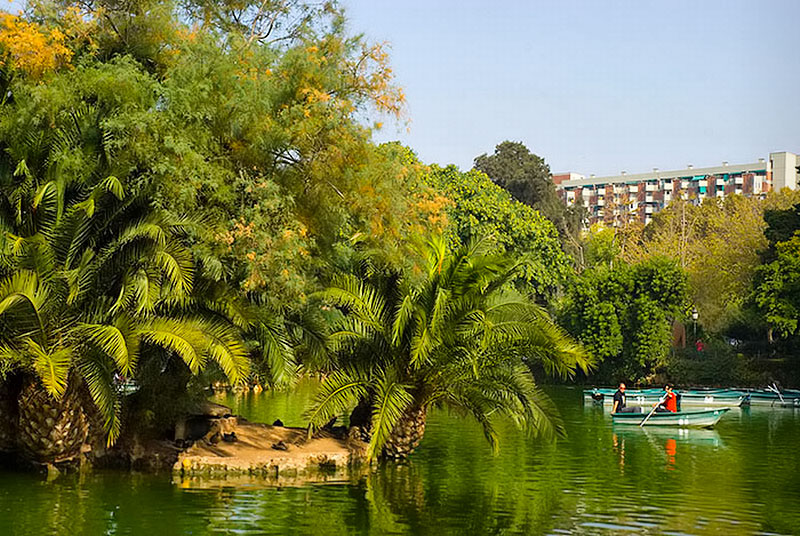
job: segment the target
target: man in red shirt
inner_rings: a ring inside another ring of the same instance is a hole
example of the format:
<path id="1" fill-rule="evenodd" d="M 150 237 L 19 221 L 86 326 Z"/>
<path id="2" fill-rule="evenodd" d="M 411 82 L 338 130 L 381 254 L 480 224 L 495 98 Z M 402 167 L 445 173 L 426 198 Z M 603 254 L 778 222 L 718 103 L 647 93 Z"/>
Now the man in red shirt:
<path id="1" fill-rule="evenodd" d="M 664 400 L 659 407 L 664 407 L 664 410 L 671 412 L 677 412 L 677 395 L 672 389 L 671 385 L 667 384 L 665 387 L 665 391 Z"/>

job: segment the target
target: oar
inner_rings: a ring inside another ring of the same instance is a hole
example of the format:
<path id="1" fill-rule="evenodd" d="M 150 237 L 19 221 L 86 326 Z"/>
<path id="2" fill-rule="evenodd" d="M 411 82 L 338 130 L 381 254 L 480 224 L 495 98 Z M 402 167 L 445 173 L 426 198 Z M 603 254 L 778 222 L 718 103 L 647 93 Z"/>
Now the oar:
<path id="1" fill-rule="evenodd" d="M 659 405 L 666 399 L 668 393 L 664 393 L 666 394 L 656 403 L 651 411 L 642 421 L 639 426 L 642 428 L 656 410 Z"/>
<path id="2" fill-rule="evenodd" d="M 780 400 L 783 405 L 784 403 L 784 399 L 778 388 L 776 383 L 773 382 L 773 384 L 767 387 L 767 390 L 776 393 L 779 397 Z"/>

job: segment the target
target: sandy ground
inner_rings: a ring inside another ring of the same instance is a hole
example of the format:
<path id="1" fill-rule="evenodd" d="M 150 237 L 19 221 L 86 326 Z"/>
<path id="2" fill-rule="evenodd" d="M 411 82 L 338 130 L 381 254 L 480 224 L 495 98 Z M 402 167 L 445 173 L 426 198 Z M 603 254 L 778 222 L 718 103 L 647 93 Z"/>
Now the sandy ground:
<path id="1" fill-rule="evenodd" d="M 174 473 L 181 479 L 180 483 L 220 478 L 229 479 L 242 477 L 289 481 L 324 481 L 332 478 L 347 479 L 351 468 L 363 460 L 363 444 L 356 445 L 323 432 L 308 440 L 306 429 L 272 426 L 240 420 L 235 429 L 237 441 L 229 443 L 223 441 L 213 444 L 206 441 L 199 441 L 180 455 L 174 467 Z M 287 450 L 277 450 L 272 447 L 282 440 Z"/>

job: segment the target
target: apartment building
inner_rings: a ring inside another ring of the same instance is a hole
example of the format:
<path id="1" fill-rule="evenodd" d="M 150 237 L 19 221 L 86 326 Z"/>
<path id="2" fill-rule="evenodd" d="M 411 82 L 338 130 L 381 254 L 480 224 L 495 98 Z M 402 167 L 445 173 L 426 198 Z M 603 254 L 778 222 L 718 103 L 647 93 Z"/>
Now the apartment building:
<path id="1" fill-rule="evenodd" d="M 756 162 L 733 165 L 723 162 L 720 166 L 697 168 L 691 165 L 679 170 L 663 171 L 655 168 L 649 173 L 628 174 L 624 171 L 620 175 L 603 177 L 585 176 L 574 173 L 553 174 L 553 179 L 560 197 L 570 206 L 580 201 L 589 213 L 589 224 L 601 222 L 615 226 L 628 221 L 637 220 L 648 224 L 654 215 L 675 199 L 681 198 L 697 204 L 708 198 L 720 199 L 733 194 L 763 197 L 767 192 L 784 188 L 797 189 L 800 179 L 797 168 L 800 163 L 800 156 L 789 152 L 772 152 L 767 159 L 761 158 Z"/>

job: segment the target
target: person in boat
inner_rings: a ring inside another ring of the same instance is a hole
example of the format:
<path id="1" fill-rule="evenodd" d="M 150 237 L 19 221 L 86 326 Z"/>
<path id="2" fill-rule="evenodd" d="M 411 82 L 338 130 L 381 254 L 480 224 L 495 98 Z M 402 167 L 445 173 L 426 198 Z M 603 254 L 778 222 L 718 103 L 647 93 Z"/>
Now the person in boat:
<path id="1" fill-rule="evenodd" d="M 613 398 L 612 413 L 633 413 L 637 412 L 641 408 L 630 408 L 626 407 L 626 397 L 625 393 L 626 387 L 625 383 L 621 382 L 617 391 L 614 393 Z"/>
<path id="2" fill-rule="evenodd" d="M 659 405 L 656 411 L 659 412 L 670 412 L 677 413 L 677 394 L 673 390 L 671 385 L 667 384 L 664 389 L 665 391 L 664 399 Z"/>

